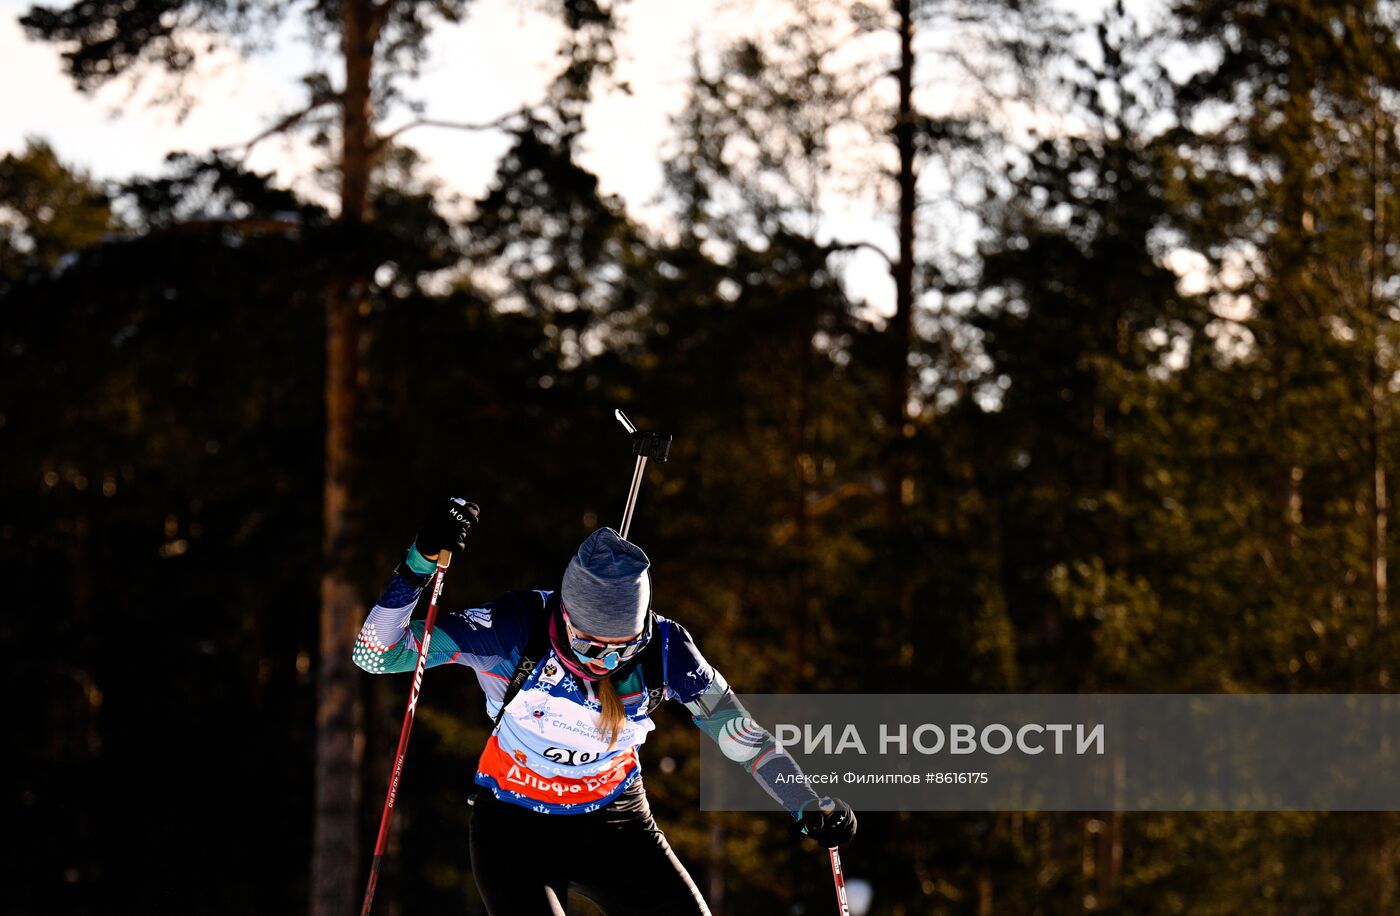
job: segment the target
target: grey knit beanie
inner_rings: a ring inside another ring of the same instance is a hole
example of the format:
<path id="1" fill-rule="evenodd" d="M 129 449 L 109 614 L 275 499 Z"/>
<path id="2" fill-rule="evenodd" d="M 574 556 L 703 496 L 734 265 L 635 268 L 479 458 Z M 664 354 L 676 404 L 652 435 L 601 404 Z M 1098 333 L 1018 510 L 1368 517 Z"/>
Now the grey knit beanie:
<path id="1" fill-rule="evenodd" d="M 651 598 L 651 586 L 648 571 L 650 561 L 641 549 L 623 538 L 613 529 L 605 527 L 595 531 L 586 538 L 564 572 L 561 590 L 561 599 L 576 630 L 605 639 L 622 639 L 641 632 L 645 626 Z"/>

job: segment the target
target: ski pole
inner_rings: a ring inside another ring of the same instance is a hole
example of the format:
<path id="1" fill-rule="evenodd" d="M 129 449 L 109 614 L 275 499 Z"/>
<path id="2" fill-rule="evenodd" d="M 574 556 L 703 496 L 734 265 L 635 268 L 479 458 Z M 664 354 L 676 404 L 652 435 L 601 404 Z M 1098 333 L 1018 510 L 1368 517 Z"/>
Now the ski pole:
<path id="1" fill-rule="evenodd" d="M 396 798 L 417 703 L 420 693 L 442 585 L 452 552 L 444 547 L 439 554 L 430 592 L 430 601 L 407 708 L 403 722 L 394 765 L 391 775 L 361 912 L 361 916 L 369 916 L 382 858 L 386 849 Z"/>
<path id="2" fill-rule="evenodd" d="M 640 430 L 628 419 L 621 409 L 615 409 L 615 416 L 631 436 L 633 443 L 633 453 L 636 458 L 633 475 L 619 533 L 624 540 L 627 538 L 646 464 L 649 458 L 655 458 L 658 463 L 665 463 L 668 459 L 673 435 Z"/>
<path id="3" fill-rule="evenodd" d="M 832 846 L 829 851 L 840 916 L 850 916 L 850 911 L 847 899 L 845 882 L 838 849 Z"/>

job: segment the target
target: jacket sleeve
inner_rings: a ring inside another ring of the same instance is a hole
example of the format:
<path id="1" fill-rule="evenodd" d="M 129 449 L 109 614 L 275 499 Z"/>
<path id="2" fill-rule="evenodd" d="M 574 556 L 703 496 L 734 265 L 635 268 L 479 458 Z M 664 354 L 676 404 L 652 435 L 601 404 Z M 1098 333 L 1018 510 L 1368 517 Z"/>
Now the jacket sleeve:
<path id="1" fill-rule="evenodd" d="M 536 593 L 511 592 L 481 606 L 446 613 L 440 606 L 426 661 L 428 667 L 455 662 L 485 672 L 514 661 L 524 644 L 528 600 L 543 601 Z M 352 655 L 357 666 L 372 674 L 414 671 L 426 622 L 410 619 L 424 589 L 431 581 L 431 576 L 419 576 L 399 570 L 369 613 L 356 639 Z"/>
<path id="2" fill-rule="evenodd" d="M 717 744 L 726 757 L 747 769 L 766 793 L 796 818 L 803 803 L 818 797 L 802 777 L 802 771 L 792 757 L 779 747 L 771 734 L 752 718 L 722 675 L 704 660 L 687 629 L 671 620 L 665 650 L 668 691 L 691 712 L 694 723 Z"/>

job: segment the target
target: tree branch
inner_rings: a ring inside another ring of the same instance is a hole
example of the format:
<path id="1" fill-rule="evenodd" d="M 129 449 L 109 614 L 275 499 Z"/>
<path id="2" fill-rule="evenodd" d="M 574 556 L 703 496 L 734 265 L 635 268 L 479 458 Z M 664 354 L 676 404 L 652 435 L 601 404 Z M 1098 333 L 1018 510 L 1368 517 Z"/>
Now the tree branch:
<path id="1" fill-rule="evenodd" d="M 504 130 L 511 120 L 525 114 L 526 110 L 522 108 L 507 113 L 492 121 L 476 123 L 451 121 L 428 118 L 420 118 L 402 125 L 381 136 L 375 143 L 376 154 L 405 132 L 418 127 L 434 127 L 467 131 Z"/>
<path id="2" fill-rule="evenodd" d="M 259 216 L 240 218 L 222 218 L 212 217 L 188 219 L 151 229 L 147 236 L 157 237 L 204 232 L 212 230 L 229 231 L 234 230 L 249 236 L 277 234 L 293 236 L 303 229 L 303 219 L 293 216 Z"/>
<path id="3" fill-rule="evenodd" d="M 342 100 L 339 92 L 319 93 L 303 108 L 285 116 L 243 144 L 235 145 L 241 151 L 240 160 L 246 160 L 256 145 L 269 137 L 288 131 L 318 109 L 328 104 Z"/>
<path id="4" fill-rule="evenodd" d="M 850 252 L 861 249 L 868 249 L 879 255 L 890 269 L 894 270 L 895 262 L 891 256 L 874 243 L 866 241 L 859 242 L 835 242 L 829 246 L 830 253 L 839 253 Z"/>
<path id="5" fill-rule="evenodd" d="M 1211 318 L 1211 320 L 1233 325 L 1251 332 L 1252 334 L 1252 329 L 1247 319 L 1238 319 L 1222 314 L 1212 307 L 1207 305 L 1204 310 Z"/>
<path id="6" fill-rule="evenodd" d="M 366 31 L 371 46 L 376 44 L 382 32 L 383 27 L 387 20 L 391 9 L 395 4 L 396 0 L 381 0 L 381 2 L 375 3 L 370 7 Z"/>

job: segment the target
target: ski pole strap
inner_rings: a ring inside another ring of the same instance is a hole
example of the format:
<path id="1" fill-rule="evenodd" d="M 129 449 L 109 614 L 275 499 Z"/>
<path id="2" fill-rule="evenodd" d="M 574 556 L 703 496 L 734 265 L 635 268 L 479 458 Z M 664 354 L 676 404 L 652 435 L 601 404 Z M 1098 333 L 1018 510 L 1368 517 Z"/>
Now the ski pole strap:
<path id="1" fill-rule="evenodd" d="M 402 564 L 416 575 L 426 577 L 431 576 L 436 570 L 438 563 L 434 560 L 430 560 L 419 551 L 415 540 L 406 553 Z"/>

